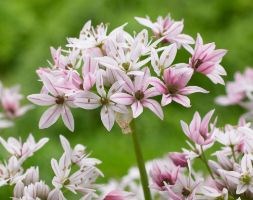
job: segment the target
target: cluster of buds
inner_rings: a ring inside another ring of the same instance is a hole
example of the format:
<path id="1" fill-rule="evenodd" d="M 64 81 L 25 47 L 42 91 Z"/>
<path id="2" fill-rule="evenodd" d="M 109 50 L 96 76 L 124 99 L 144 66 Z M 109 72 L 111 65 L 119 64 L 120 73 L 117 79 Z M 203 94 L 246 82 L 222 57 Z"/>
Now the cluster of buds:
<path id="1" fill-rule="evenodd" d="M 5 88 L 0 81 L 0 129 L 9 128 L 7 127 L 13 126 L 13 121 L 14 119 L 23 115 L 34 106 L 29 105 L 21 106 L 21 101 L 23 98 L 22 94 L 20 92 L 20 88 L 19 86 L 15 86 L 10 88 Z"/>
<path id="2" fill-rule="evenodd" d="M 60 139 L 64 152 L 59 160 L 51 159 L 51 166 L 55 175 L 52 180 L 53 189 L 39 178 L 39 166 L 32 166 L 26 170 L 22 166 L 25 160 L 33 155 L 38 150 L 44 146 L 48 142 L 48 138 L 44 138 L 37 142 L 35 141 L 33 136 L 30 134 L 26 141 L 23 142 L 12 137 L 8 137 L 7 141 L 0 137 L 0 142 L 6 150 L 10 153 L 10 157 L 7 162 L 0 164 L 0 187 L 5 185 L 14 186 L 12 200 L 66 200 L 65 194 L 67 190 L 74 194 L 72 195 L 79 196 L 83 200 L 92 199 L 99 196 L 95 193 L 98 186 L 95 182 L 98 177 L 103 175 L 96 166 L 101 162 L 94 158 L 90 158 L 86 151 L 85 146 L 78 144 L 72 149 L 66 137 L 60 136 Z"/>
<path id="3" fill-rule="evenodd" d="M 253 69 L 249 67 L 245 69 L 244 73 L 236 72 L 234 76 L 234 81 L 231 81 L 226 84 L 226 95 L 217 97 L 216 102 L 221 105 L 225 106 L 232 105 L 238 105 L 246 109 L 248 112 L 243 115 L 243 117 L 247 119 L 252 120 L 253 116 L 253 111 L 252 113 L 253 107 L 253 96 L 252 92 L 253 92 L 252 88 L 253 84 Z"/>
<path id="4" fill-rule="evenodd" d="M 28 95 L 28 99 L 33 103 L 42 106 L 50 106 L 43 114 L 39 123 L 40 128 L 47 128 L 53 124 L 61 117 L 65 125 L 69 130 L 74 131 L 74 118 L 71 112 L 70 108 L 82 108 L 87 110 L 101 108 L 100 114 L 102 123 L 109 132 L 111 130 L 118 116 L 122 115 L 131 116 L 126 119 L 138 118 L 143 112 L 144 108 L 148 108 L 150 110 L 161 119 L 164 117 L 162 108 L 173 101 L 185 107 L 191 107 L 188 95 L 198 92 L 205 93 L 209 92 L 199 86 L 187 86 L 194 73 L 201 73 L 205 75 L 214 83 L 224 84 L 222 77 L 227 74 L 224 69 L 220 64 L 223 57 L 226 53 L 226 50 L 220 49 L 215 49 L 215 43 L 210 43 L 204 44 L 201 35 L 197 35 L 196 41 L 188 35 L 182 33 L 184 25 L 182 21 L 174 21 L 168 16 L 164 18 L 160 17 L 154 22 L 147 18 L 135 18 L 139 23 L 151 29 L 155 37 L 149 37 L 146 28 L 132 35 L 124 30 L 125 25 L 116 28 L 108 33 L 106 24 L 101 24 L 96 27 L 91 26 L 91 20 L 86 23 L 80 33 L 79 38 L 69 38 L 66 50 L 59 48 L 57 49 L 51 48 L 51 52 L 53 60 L 49 67 L 37 69 L 37 73 L 43 85 L 41 92 L 37 94 Z M 178 50 L 186 50 L 190 59 L 179 63 L 174 63 Z M 124 126 L 127 133 L 127 124 L 123 121 L 119 126 Z"/>

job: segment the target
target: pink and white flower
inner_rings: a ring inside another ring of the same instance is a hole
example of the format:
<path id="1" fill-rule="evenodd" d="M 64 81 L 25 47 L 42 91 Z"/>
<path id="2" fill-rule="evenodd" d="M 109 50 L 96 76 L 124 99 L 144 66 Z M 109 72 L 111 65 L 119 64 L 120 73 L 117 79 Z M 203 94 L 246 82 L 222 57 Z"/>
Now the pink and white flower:
<path id="1" fill-rule="evenodd" d="M 169 15 L 164 18 L 160 16 L 157 19 L 157 21 L 153 22 L 148 18 L 149 17 L 145 18 L 135 17 L 138 23 L 147 27 L 151 29 L 156 37 L 159 38 L 164 38 L 164 42 L 173 43 L 177 44 L 178 49 L 182 46 L 187 49 L 188 49 L 190 44 L 194 44 L 194 42 L 193 38 L 188 35 L 182 33 L 184 27 L 183 20 L 179 21 L 174 21 Z"/>
<path id="2" fill-rule="evenodd" d="M 204 44 L 203 41 L 202 37 L 198 34 L 196 41 L 195 48 L 193 51 L 191 51 L 192 56 L 189 61 L 189 66 L 195 71 L 201 73 L 205 75 L 214 83 L 224 84 L 224 80 L 221 77 L 226 75 L 226 71 L 224 69 L 220 64 L 222 60 L 222 59 L 227 52 L 227 50 L 221 49 L 215 49 L 215 44 L 213 43 Z"/>
<path id="3" fill-rule="evenodd" d="M 9 88 L 4 88 L 1 82 L 0 83 L 0 106 L 2 107 L 4 116 L 10 119 L 14 119 L 23 115 L 28 111 L 34 107 L 31 105 L 21 106 L 20 104 L 23 97 L 20 92 L 20 86 L 16 86 Z M 2 122 L 3 126 L 2 124 L 3 127 L 10 125 L 6 120 L 5 122 L 7 123 Z"/>
<path id="4" fill-rule="evenodd" d="M 95 109 L 102 106 L 100 114 L 102 122 L 109 132 L 112 128 L 114 124 L 115 120 L 115 112 L 123 113 L 127 113 L 128 112 L 127 108 L 123 105 L 116 102 L 111 98 L 112 95 L 118 93 L 122 90 L 124 82 L 125 81 L 118 81 L 114 83 L 111 87 L 107 93 L 104 86 L 102 72 L 97 73 L 96 87 L 98 94 L 96 94 L 92 92 L 86 91 L 80 92 L 74 95 L 73 96 L 74 100 L 74 104 L 78 107 L 85 109 Z"/>
<path id="5" fill-rule="evenodd" d="M 163 75 L 163 80 L 160 80 L 160 79 L 156 77 L 152 77 L 150 83 L 162 94 L 162 98 L 161 105 L 165 106 L 169 104 L 173 101 L 174 101 L 186 107 L 190 107 L 190 100 L 187 96 L 187 95 L 198 92 L 206 93 L 209 91 L 204 90 L 204 89 L 197 86 L 187 86 L 188 83 L 192 76 L 192 71 L 188 68 L 180 68 L 170 67 L 166 69 L 165 68 Z"/>
<path id="6" fill-rule="evenodd" d="M 136 118 L 143 112 L 143 108 L 145 107 L 149 109 L 154 113 L 161 119 L 163 119 L 163 112 L 161 107 L 159 103 L 155 100 L 151 99 L 153 97 L 158 95 L 159 94 L 154 87 L 149 87 L 150 81 L 150 72 L 148 68 L 143 69 L 143 75 L 136 76 L 133 82 L 130 78 L 125 76 L 124 79 L 125 83 L 125 87 L 124 88 L 125 92 L 116 93 L 111 96 L 112 100 L 117 103 L 124 105 L 131 105 L 132 113 L 133 113 L 133 117 Z"/>
<path id="7" fill-rule="evenodd" d="M 175 44 L 170 44 L 172 45 L 167 46 L 162 53 L 160 57 L 159 58 L 157 50 L 153 49 L 151 51 L 151 64 L 155 72 L 158 76 L 162 75 L 163 71 L 167 68 L 170 67 L 174 60 L 176 56 L 177 52 L 177 48 Z"/>
<path id="8" fill-rule="evenodd" d="M 187 137 L 197 144 L 202 145 L 207 145 L 213 142 L 214 140 L 213 128 L 212 127 L 210 131 L 209 128 L 209 123 L 212 116 L 214 112 L 214 110 L 212 110 L 208 112 L 202 120 L 198 112 L 195 112 L 195 113 L 191 122 L 189 126 L 183 121 L 181 121 L 181 125 L 184 132 Z"/>
<path id="9" fill-rule="evenodd" d="M 53 82 L 54 82 L 54 78 L 50 76 L 43 74 L 45 75 L 41 75 L 41 79 L 44 85 L 47 92 L 46 93 L 34 94 L 28 96 L 27 98 L 33 103 L 42 106 L 50 106 L 43 114 L 41 117 L 39 124 L 39 128 L 42 129 L 50 127 L 53 124 L 57 121 L 60 116 L 61 116 L 63 121 L 65 125 L 70 131 L 74 131 L 74 119 L 72 114 L 70 110 L 70 107 L 74 107 L 73 102 L 73 100 L 61 90 L 56 87 Z"/>

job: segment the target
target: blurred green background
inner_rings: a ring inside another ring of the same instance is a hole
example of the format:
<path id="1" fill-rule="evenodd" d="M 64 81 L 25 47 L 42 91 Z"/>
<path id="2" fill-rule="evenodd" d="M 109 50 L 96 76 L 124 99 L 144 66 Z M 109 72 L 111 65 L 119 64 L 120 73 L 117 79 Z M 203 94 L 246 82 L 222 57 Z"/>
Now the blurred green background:
<path id="1" fill-rule="evenodd" d="M 134 20 L 134 16 L 142 16 L 149 15 L 153 20 L 159 15 L 165 16 L 168 12 L 176 20 L 184 19 L 185 25 L 184 32 L 195 37 L 198 32 L 203 36 L 205 42 L 215 41 L 219 48 L 224 48 L 230 50 L 222 62 L 229 75 L 224 80 L 231 80 L 235 71 L 242 70 L 247 66 L 253 64 L 253 5 L 252 0 L 164 0 L 95 0 L 91 1 L 85 0 L 0 0 L 0 79 L 7 87 L 17 83 L 22 84 L 22 92 L 26 95 L 39 92 L 41 86 L 35 72 L 38 67 L 47 66 L 47 61 L 50 57 L 49 47 L 65 46 L 67 37 L 78 36 L 83 24 L 90 18 L 95 25 L 101 22 L 110 23 L 110 30 L 128 21 L 127 30 L 131 32 L 135 30 L 140 30 L 141 26 Z M 116 125 L 109 134 L 101 124 L 99 114 L 95 111 L 84 111 L 79 109 L 73 110 L 75 118 L 75 133 L 70 133 L 63 125 L 61 121 L 46 130 L 38 130 L 38 121 L 45 108 L 36 108 L 16 122 L 16 126 L 0 133 L 2 137 L 13 136 L 26 137 L 31 131 L 37 139 L 45 136 L 51 139 L 44 149 L 37 152 L 35 157 L 29 160 L 26 165 L 40 165 L 41 177 L 48 182 L 53 175 L 50 166 L 50 157 L 58 158 L 62 152 L 58 138 L 59 134 L 63 134 L 70 140 L 72 144 L 81 143 L 87 146 L 92 155 L 104 161 L 100 167 L 106 177 L 119 177 L 127 172 L 128 168 L 136 163 L 132 147 L 131 138 L 127 135 L 122 135 L 120 130 Z M 189 110 L 175 104 L 165 107 L 165 118 L 162 122 L 148 110 L 137 120 L 137 124 L 145 159 L 150 159 L 161 156 L 170 150 L 177 151 L 185 144 L 185 138 L 181 130 L 179 120 L 184 120 L 188 122 L 196 110 L 200 111 L 202 115 L 211 109 L 216 108 L 216 113 L 219 117 L 219 125 L 226 123 L 236 123 L 239 116 L 243 111 L 237 107 L 222 107 L 214 105 L 214 97 L 224 93 L 224 87 L 220 85 L 214 85 L 206 77 L 196 75 L 191 84 L 198 84 L 209 90 L 210 94 L 195 94 L 191 96 L 192 106 Z M 7 189 L 3 187 L 0 191 L 0 196 L 6 196 Z M 6 156 L 5 151 L 1 148 L 1 160 Z M 180 61 L 187 61 L 187 57 L 181 56 Z"/>

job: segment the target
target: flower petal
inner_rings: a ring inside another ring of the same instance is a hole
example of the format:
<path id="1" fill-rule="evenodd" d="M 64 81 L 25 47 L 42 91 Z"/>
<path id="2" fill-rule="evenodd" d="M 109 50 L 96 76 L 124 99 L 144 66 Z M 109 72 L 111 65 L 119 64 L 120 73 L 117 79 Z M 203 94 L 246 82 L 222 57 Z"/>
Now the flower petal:
<path id="1" fill-rule="evenodd" d="M 55 98 L 47 94 L 31 94 L 33 95 L 29 95 L 27 98 L 28 100 L 37 105 L 44 106 L 48 106 L 52 105 L 56 103 L 55 100 Z"/>
<path id="2" fill-rule="evenodd" d="M 101 114 L 100 112 L 102 122 L 106 129 L 109 131 L 111 130 L 114 124 L 115 120 L 115 114 L 113 110 L 108 106 L 103 106 L 101 110 Z"/>
<path id="3" fill-rule="evenodd" d="M 65 105 L 64 105 L 61 113 L 62 119 L 65 125 L 69 130 L 73 132 L 74 130 L 74 119 L 69 107 Z"/>
<path id="4" fill-rule="evenodd" d="M 134 102 L 131 106 L 131 108 L 133 113 L 133 117 L 136 118 L 143 112 L 143 107 L 141 103 L 139 102 L 141 101 L 138 101 Z"/>
<path id="5" fill-rule="evenodd" d="M 113 102 L 124 105 L 131 105 L 133 102 L 133 96 L 129 95 L 131 94 L 123 93 L 116 93 L 114 94 L 109 98 L 113 101 Z"/>
<path id="6" fill-rule="evenodd" d="M 49 127 L 57 121 L 61 113 L 62 106 L 56 105 L 55 105 L 51 107 L 46 110 L 41 117 L 39 123 L 39 128 L 42 129 L 47 128 Z"/>
<path id="7" fill-rule="evenodd" d="M 160 104 L 156 101 L 151 99 L 145 99 L 143 102 L 143 106 L 148 108 L 153 112 L 161 119 L 163 119 L 164 115 L 163 116 L 163 111 Z"/>

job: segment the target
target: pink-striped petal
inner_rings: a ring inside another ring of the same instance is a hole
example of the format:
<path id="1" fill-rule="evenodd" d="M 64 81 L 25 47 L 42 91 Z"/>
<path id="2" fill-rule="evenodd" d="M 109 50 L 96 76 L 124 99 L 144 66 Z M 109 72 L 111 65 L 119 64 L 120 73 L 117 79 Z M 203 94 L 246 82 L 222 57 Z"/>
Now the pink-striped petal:
<path id="1" fill-rule="evenodd" d="M 43 83 L 46 88 L 52 95 L 56 96 L 60 95 L 60 94 L 55 87 L 55 85 L 53 83 L 52 77 L 49 78 L 48 75 L 44 74 L 41 74 L 40 77 Z"/>
<path id="2" fill-rule="evenodd" d="M 183 131 L 188 138 L 190 134 L 189 126 L 188 128 L 188 126 L 185 122 L 181 120 L 180 123 Z"/>
<path id="3" fill-rule="evenodd" d="M 143 112 L 143 107 L 141 103 L 139 102 L 141 101 L 138 101 L 134 102 L 131 106 L 131 108 L 133 113 L 133 117 L 136 118 Z"/>
<path id="4" fill-rule="evenodd" d="M 101 113 L 100 114 L 102 122 L 106 129 L 109 131 L 111 130 L 114 124 L 115 120 L 115 114 L 113 110 L 108 106 L 103 106 L 101 110 Z"/>
<path id="5" fill-rule="evenodd" d="M 57 121 L 61 113 L 62 107 L 63 106 L 55 105 L 51 107 L 46 110 L 41 117 L 39 123 L 39 128 L 42 129 L 47 128 L 49 127 Z"/>
<path id="6" fill-rule="evenodd" d="M 188 86 L 184 88 L 179 91 L 180 94 L 185 95 L 186 95 L 199 92 L 202 93 L 208 93 L 210 92 L 200 87 L 196 86 Z"/>
<path id="7" fill-rule="evenodd" d="M 69 130 L 73 132 L 74 130 L 74 119 L 72 114 L 68 106 L 64 105 L 63 106 L 61 114 L 62 118 L 62 119 L 65 125 Z"/>
<path id="8" fill-rule="evenodd" d="M 109 97 L 115 93 L 120 92 L 121 92 L 121 91 L 123 87 L 125 82 L 122 80 L 118 80 L 120 81 L 115 82 L 111 87 L 108 92 L 107 97 Z"/>
<path id="9" fill-rule="evenodd" d="M 166 68 L 170 66 L 174 60 L 176 56 L 177 52 L 177 46 L 176 44 L 172 44 L 170 45 L 165 49 L 161 55 L 160 60 L 160 64 Z"/>
<path id="10" fill-rule="evenodd" d="M 201 124 L 201 118 L 199 113 L 197 112 L 196 111 L 191 122 L 189 128 L 191 132 L 195 132 L 197 129 L 197 132 L 200 128 Z"/>
<path id="11" fill-rule="evenodd" d="M 166 96 L 165 93 L 162 97 L 161 104 L 163 106 L 165 106 L 171 103 L 172 102 L 172 98 L 171 94 L 167 94 Z"/>
<path id="12" fill-rule="evenodd" d="M 208 132 L 208 126 L 211 118 L 215 110 L 214 109 L 210 111 L 206 114 L 201 123 L 200 130 L 200 131 L 205 133 Z"/>
<path id="13" fill-rule="evenodd" d="M 74 105 L 76 105 L 78 107 L 85 109 L 94 109 L 98 108 L 101 105 L 100 100 L 102 98 L 92 92 L 86 91 L 85 92 L 81 92 L 73 96 L 74 100 Z"/>
<path id="14" fill-rule="evenodd" d="M 55 100 L 57 100 L 53 97 L 47 94 L 31 94 L 33 95 L 29 95 L 27 98 L 28 100 L 37 105 L 44 106 L 48 106 L 52 105 L 56 103 Z"/>
<path id="15" fill-rule="evenodd" d="M 143 106 L 148 108 L 149 109 L 154 113 L 161 119 L 163 119 L 164 116 L 163 111 L 160 104 L 156 101 L 151 99 L 145 99 L 143 102 Z"/>
<path id="16" fill-rule="evenodd" d="M 134 99 L 133 96 L 130 95 L 126 93 L 116 93 L 112 95 L 111 95 L 110 99 L 114 102 L 119 104 L 126 105 L 130 105 L 132 104 Z"/>
<path id="17" fill-rule="evenodd" d="M 159 78 L 155 77 L 151 77 L 150 80 L 150 84 L 156 88 L 157 90 L 158 91 L 162 94 L 164 94 L 168 92 L 168 90 L 166 86 Z"/>
<path id="18" fill-rule="evenodd" d="M 172 100 L 184 106 L 185 107 L 190 107 L 191 106 L 190 101 L 190 99 L 186 96 L 178 94 L 174 95 L 174 97 L 173 95 Z"/>
<path id="19" fill-rule="evenodd" d="M 150 19 L 143 18 L 137 17 L 135 17 L 135 20 L 142 25 L 148 27 L 152 29 L 155 28 L 154 24 L 150 21 Z"/>
<path id="20" fill-rule="evenodd" d="M 105 97 L 106 95 L 106 93 L 104 87 L 103 75 L 102 75 L 103 73 L 101 69 L 97 74 L 96 82 L 96 86 L 97 92 L 98 92 L 100 96 Z"/>

